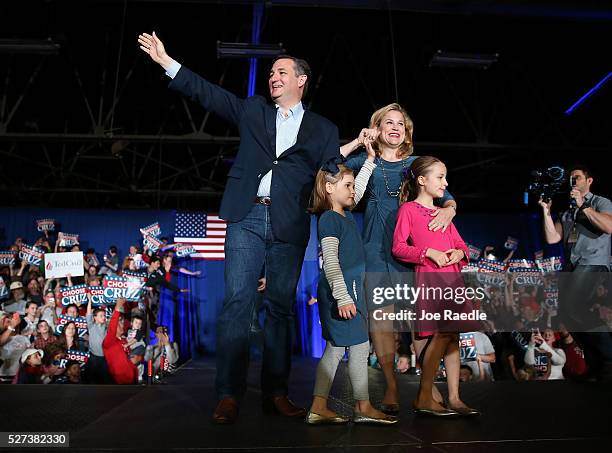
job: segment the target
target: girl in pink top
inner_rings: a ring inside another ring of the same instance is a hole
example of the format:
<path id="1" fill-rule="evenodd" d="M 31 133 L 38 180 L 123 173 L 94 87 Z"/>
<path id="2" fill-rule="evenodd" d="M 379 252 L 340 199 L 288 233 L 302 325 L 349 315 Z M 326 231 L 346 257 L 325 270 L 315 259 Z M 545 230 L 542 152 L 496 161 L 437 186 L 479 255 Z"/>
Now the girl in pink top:
<path id="1" fill-rule="evenodd" d="M 439 159 L 429 156 L 421 156 L 415 160 L 408 171 L 401 189 L 399 210 L 393 243 L 393 255 L 398 259 L 415 265 L 417 288 L 437 288 L 459 294 L 458 289 L 464 289 L 459 271 L 468 261 L 468 249 L 452 222 L 446 229 L 431 231 L 428 227 L 431 212 L 436 209 L 433 199 L 442 197 L 448 184 L 446 180 L 446 167 Z M 470 302 L 456 298 L 440 300 L 420 297 L 417 301 L 416 322 L 417 338 L 427 338 L 427 343 L 420 354 L 422 371 L 419 392 L 413 405 L 417 413 L 439 416 L 477 415 L 478 411 L 467 407 L 459 397 L 459 374 L 460 366 L 459 343 L 459 332 L 477 330 L 480 326 L 475 322 L 447 319 L 448 310 L 458 315 L 470 309 Z M 448 407 L 437 401 L 432 396 L 435 375 L 443 356 L 445 361 L 449 394 Z M 438 315 L 440 319 L 423 319 L 423 313 Z"/>

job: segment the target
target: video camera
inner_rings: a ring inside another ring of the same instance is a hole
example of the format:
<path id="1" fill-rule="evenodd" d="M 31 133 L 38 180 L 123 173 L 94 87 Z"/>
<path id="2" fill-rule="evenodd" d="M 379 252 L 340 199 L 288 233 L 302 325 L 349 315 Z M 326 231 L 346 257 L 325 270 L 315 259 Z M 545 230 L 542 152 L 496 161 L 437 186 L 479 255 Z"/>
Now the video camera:
<path id="1" fill-rule="evenodd" d="M 550 202 L 550 201 L 554 195 L 560 192 L 567 191 L 568 180 L 566 177 L 566 170 L 560 166 L 552 166 L 542 170 L 535 170 L 531 172 L 531 179 L 526 191 L 536 195 L 546 203 Z"/>

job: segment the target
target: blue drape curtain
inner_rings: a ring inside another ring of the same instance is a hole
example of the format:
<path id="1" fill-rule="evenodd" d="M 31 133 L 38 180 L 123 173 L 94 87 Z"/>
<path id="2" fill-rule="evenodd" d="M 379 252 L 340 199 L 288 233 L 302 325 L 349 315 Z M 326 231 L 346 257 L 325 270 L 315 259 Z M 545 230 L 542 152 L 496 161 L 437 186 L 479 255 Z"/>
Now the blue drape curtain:
<path id="1" fill-rule="evenodd" d="M 126 255 L 131 244 L 143 244 L 139 229 L 157 221 L 161 227 L 163 236 L 173 238 L 175 210 L 96 210 L 25 208 L 0 208 L 0 249 L 6 249 L 18 235 L 26 238 L 26 243 L 31 244 L 41 235 L 36 230 L 35 219 L 54 218 L 60 223 L 59 231 L 80 234 L 82 250 L 91 247 L 102 256 L 110 245 L 117 245 L 121 259 Z M 213 353 L 216 349 L 215 329 L 217 316 L 222 306 L 224 294 L 224 262 L 183 259 L 176 264 L 187 269 L 202 272 L 198 278 L 174 273 L 173 280 L 179 287 L 190 289 L 189 293 L 177 295 L 163 288 L 160 300 L 158 323 L 168 326 L 171 339 L 178 342 L 182 361 L 201 353 Z M 515 257 L 533 259 L 534 251 L 543 250 L 546 256 L 561 255 L 560 246 L 545 246 L 542 240 L 541 216 L 537 213 L 515 214 L 460 214 L 454 222 L 465 241 L 480 248 L 490 244 L 501 248 L 508 235 L 519 239 L 519 246 Z M 315 296 L 319 273 L 316 221 L 313 217 L 311 224 L 311 238 L 307 248 L 297 291 L 295 351 L 305 356 L 321 357 L 324 347 L 318 315 L 317 305 L 308 305 L 311 296 Z M 362 214 L 355 214 L 358 225 L 362 226 Z"/>

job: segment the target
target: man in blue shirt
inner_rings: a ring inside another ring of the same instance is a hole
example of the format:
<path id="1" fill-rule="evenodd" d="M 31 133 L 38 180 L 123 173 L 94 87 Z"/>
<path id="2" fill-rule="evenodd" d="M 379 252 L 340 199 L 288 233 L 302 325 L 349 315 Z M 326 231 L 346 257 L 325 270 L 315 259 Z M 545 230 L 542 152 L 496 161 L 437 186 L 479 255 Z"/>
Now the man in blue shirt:
<path id="1" fill-rule="evenodd" d="M 329 159 L 339 156 L 338 129 L 328 120 L 304 108 L 301 101 L 307 90 L 311 70 L 304 60 L 288 56 L 276 57 L 270 70 L 268 83 L 273 105 L 260 96 L 242 99 L 195 74 L 169 57 L 157 35 L 143 33 L 139 37 L 140 48 L 165 69 L 172 81 L 170 86 L 238 127 L 241 138 L 240 148 L 228 176 L 219 215 L 228 222 L 225 246 L 225 301 L 217 323 L 217 366 L 216 389 L 219 402 L 213 414 L 214 423 L 233 423 L 237 418 L 240 401 L 245 393 L 249 358 L 249 334 L 253 308 L 258 298 L 257 285 L 261 270 L 265 265 L 267 313 L 264 329 L 264 345 L 262 371 L 263 412 L 293 417 L 305 417 L 305 411 L 292 403 L 287 397 L 296 288 L 309 235 L 310 219 L 307 210 L 317 170 Z"/>

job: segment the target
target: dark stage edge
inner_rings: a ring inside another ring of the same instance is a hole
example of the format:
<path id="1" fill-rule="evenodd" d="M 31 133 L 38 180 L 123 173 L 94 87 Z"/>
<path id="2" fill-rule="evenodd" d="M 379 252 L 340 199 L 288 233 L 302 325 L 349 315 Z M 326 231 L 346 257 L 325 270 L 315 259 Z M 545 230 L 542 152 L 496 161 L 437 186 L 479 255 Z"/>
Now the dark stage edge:
<path id="1" fill-rule="evenodd" d="M 69 431 L 71 452 L 136 451 L 158 452 L 179 451 L 202 451 L 347 452 L 430 452 L 494 451 L 504 452 L 583 451 L 610 446 L 612 439 L 609 411 L 612 406 L 611 383 L 533 382 L 497 382 L 489 384 L 467 384 L 462 386 L 463 400 L 482 411 L 482 417 L 445 420 L 417 417 L 408 409 L 419 385 L 413 376 L 399 376 L 402 409 L 400 422 L 392 427 L 349 425 L 332 427 L 307 425 L 302 421 L 263 415 L 260 407 L 259 362 L 253 363 L 249 375 L 249 387 L 238 424 L 227 426 L 212 425 L 209 421 L 215 403 L 214 386 L 214 360 L 200 359 L 186 363 L 165 385 L 148 386 L 28 386 L 0 385 L 0 431 Z M 290 394 L 294 402 L 309 405 L 317 360 L 294 358 Z M 346 376 L 346 365 L 341 363 L 332 391 L 332 408 L 349 415 L 352 406 L 351 393 Z M 371 399 L 377 404 L 382 397 L 382 373 L 370 368 Z M 0 452 L 25 450 L 0 448 Z"/>

